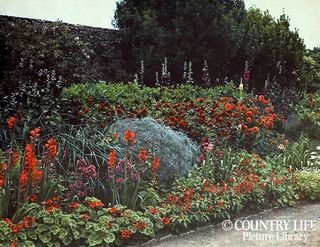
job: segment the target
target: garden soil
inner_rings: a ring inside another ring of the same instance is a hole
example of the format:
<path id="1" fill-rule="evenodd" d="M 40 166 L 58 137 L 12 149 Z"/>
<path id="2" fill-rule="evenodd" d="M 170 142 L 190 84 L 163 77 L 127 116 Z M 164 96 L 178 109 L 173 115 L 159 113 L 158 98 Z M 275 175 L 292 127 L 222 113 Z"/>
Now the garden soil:
<path id="1" fill-rule="evenodd" d="M 248 216 L 235 219 L 231 219 L 232 225 L 227 224 L 225 225 L 228 229 L 232 226 L 230 231 L 223 230 L 223 223 L 199 228 L 183 234 L 175 236 L 171 235 L 150 241 L 141 246 L 146 247 L 233 247 L 267 247 L 271 246 L 288 247 L 320 247 L 320 202 L 316 203 L 299 203 L 292 207 L 266 210 L 258 214 Z M 255 231 L 251 230 L 246 230 L 249 226 L 254 230 L 256 221 L 261 228 Z M 234 224 L 240 226 L 244 223 L 244 229 L 234 230 Z M 262 222 L 269 225 L 263 228 Z M 287 222 L 287 228 L 284 222 Z"/>

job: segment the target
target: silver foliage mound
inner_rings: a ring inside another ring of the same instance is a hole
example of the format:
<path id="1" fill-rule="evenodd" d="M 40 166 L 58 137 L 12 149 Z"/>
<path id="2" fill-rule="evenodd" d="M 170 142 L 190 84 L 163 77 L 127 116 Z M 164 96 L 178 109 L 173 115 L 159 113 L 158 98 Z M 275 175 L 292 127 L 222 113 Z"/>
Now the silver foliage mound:
<path id="1" fill-rule="evenodd" d="M 189 138 L 184 133 L 173 130 L 170 128 L 165 126 L 154 119 L 149 117 L 141 119 L 130 119 L 120 120 L 111 125 L 109 132 L 117 134 L 122 137 L 124 132 L 128 130 L 135 132 L 136 136 L 136 145 L 139 150 L 142 146 L 148 149 L 151 149 L 156 156 L 160 156 L 160 164 L 158 172 L 158 180 L 162 181 L 171 179 L 175 176 L 186 176 L 192 169 L 195 163 L 199 153 L 199 149 L 196 143 Z M 123 138 L 120 139 L 124 145 Z"/>

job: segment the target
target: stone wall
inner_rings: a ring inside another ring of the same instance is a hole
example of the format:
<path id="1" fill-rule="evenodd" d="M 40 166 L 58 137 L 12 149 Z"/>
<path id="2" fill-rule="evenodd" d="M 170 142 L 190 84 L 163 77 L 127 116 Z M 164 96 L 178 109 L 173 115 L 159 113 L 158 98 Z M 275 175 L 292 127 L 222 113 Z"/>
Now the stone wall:
<path id="1" fill-rule="evenodd" d="M 90 58 L 90 61 L 84 61 L 90 63 L 90 65 L 96 73 L 93 77 L 106 81 L 113 81 L 120 80 L 122 74 L 123 74 L 122 70 L 121 53 L 116 48 L 119 41 L 119 36 L 117 30 L 102 28 L 97 28 L 86 26 L 68 24 L 64 23 L 72 34 L 87 43 L 90 48 L 95 52 Z M 53 23 L 53 22 L 35 19 L 23 18 L 7 16 L 0 16 L 0 29 L 5 32 L 15 25 L 22 23 L 35 26 L 38 25 L 45 27 L 45 26 Z M 1 58 L 1 54 L 3 54 L 5 41 L 2 40 L 2 52 L 0 51 L 0 65 L 2 69 L 8 67 L 10 63 L 9 58 L 4 59 L 4 57 Z M 27 37 L 23 37 L 19 42 L 23 45 L 33 46 L 37 49 L 37 44 L 30 44 L 30 43 Z M 37 36 L 41 34 L 33 34 Z"/>

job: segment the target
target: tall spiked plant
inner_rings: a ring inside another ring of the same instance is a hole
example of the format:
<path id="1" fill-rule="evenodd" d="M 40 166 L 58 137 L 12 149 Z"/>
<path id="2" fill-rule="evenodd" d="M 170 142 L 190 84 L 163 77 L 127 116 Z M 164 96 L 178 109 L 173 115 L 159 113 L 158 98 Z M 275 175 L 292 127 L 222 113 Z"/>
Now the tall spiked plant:
<path id="1" fill-rule="evenodd" d="M 54 170 L 51 166 L 55 161 L 57 150 L 56 142 L 54 139 L 50 139 L 45 143 L 45 147 L 37 156 L 36 147 L 40 133 L 40 127 L 30 131 L 30 137 L 23 150 L 14 144 L 15 132 L 14 133 L 15 118 L 11 117 L 8 122 L 9 128 L 9 134 L 11 137 L 11 143 L 6 151 L 0 150 L 0 217 L 12 217 L 12 221 L 18 221 L 26 213 L 30 210 L 30 207 L 26 207 L 26 203 L 32 201 L 39 202 L 39 203 L 59 193 L 59 181 L 53 174 Z"/>

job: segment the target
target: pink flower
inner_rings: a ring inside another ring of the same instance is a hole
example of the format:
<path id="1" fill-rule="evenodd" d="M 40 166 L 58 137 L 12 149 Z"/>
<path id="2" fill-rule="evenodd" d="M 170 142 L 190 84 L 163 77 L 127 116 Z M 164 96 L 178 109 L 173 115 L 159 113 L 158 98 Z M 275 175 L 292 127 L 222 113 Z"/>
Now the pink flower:
<path id="1" fill-rule="evenodd" d="M 200 154 L 198 158 L 198 162 L 201 162 L 205 160 L 205 156 L 202 154 Z"/>
<path id="2" fill-rule="evenodd" d="M 211 151 L 213 147 L 213 144 L 211 143 L 205 143 L 203 146 L 203 148 L 206 153 Z"/>
<path id="3" fill-rule="evenodd" d="M 125 181 L 124 180 L 123 178 L 117 178 L 116 181 L 116 183 L 121 184 Z"/>

